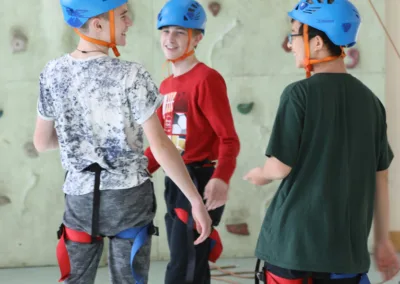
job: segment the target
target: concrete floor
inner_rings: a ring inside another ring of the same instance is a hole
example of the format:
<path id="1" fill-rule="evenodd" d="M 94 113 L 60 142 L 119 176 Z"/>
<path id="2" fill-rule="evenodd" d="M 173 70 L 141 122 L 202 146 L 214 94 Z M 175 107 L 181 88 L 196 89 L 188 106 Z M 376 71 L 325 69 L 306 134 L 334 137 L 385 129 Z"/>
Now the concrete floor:
<path id="1" fill-rule="evenodd" d="M 41 267 L 39 268 L 7 269 L 0 269 L 0 284 L 23 284 L 27 283 L 34 284 L 56 284 L 59 278 L 59 272 L 58 267 Z M 218 262 L 219 266 L 234 265 L 237 267 L 229 270 L 233 271 L 254 271 L 255 259 L 223 259 Z M 154 261 L 151 265 L 149 284 L 163 284 L 164 274 L 166 262 Z M 108 273 L 107 268 L 100 268 L 97 275 L 96 284 L 109 284 Z M 380 274 L 376 271 L 374 265 L 372 265 L 369 275 L 372 284 L 377 284 L 381 282 Z M 244 279 L 223 277 L 222 279 L 234 281 L 229 283 L 244 284 L 254 283 L 254 280 L 250 279 Z M 387 282 L 389 284 L 400 283 L 400 272 L 395 278 Z M 227 283 L 221 281 L 213 280 L 211 284 Z M 218 271 L 213 271 L 212 274 L 218 274 Z M 243 276 L 251 276 L 249 273 Z"/>

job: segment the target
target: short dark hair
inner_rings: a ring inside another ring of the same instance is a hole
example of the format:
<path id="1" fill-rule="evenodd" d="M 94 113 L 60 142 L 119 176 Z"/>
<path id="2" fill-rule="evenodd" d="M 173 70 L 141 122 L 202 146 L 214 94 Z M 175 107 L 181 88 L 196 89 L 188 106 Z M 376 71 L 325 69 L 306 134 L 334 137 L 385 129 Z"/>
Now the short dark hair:
<path id="1" fill-rule="evenodd" d="M 342 53 L 342 47 L 334 44 L 328 37 L 325 33 L 321 31 L 310 26 L 308 28 L 308 33 L 310 41 L 313 37 L 319 36 L 321 37 L 329 52 L 332 56 L 340 56 Z M 304 26 L 301 22 L 301 25 L 299 29 L 299 34 L 302 34 L 303 32 Z"/>

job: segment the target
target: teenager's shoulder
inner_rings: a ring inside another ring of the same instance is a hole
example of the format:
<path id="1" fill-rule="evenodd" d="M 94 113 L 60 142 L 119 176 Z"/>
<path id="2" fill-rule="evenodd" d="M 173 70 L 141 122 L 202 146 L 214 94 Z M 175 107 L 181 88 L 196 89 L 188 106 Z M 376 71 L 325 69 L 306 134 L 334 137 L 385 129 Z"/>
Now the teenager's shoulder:
<path id="1" fill-rule="evenodd" d="M 137 82 L 145 84 L 149 83 L 154 84 L 154 81 L 152 76 L 145 66 L 143 64 L 136 62 L 130 61 L 120 60 L 120 64 L 125 67 L 124 68 L 126 73 L 126 77 L 127 81 L 129 81 L 135 84 Z M 122 73 L 121 76 L 123 75 Z"/>
<path id="2" fill-rule="evenodd" d="M 203 63 L 199 63 L 195 68 L 193 74 L 191 74 L 190 80 L 192 85 L 197 85 L 216 86 L 218 85 L 226 87 L 226 83 L 222 75 L 215 69 Z"/>
<path id="3" fill-rule="evenodd" d="M 204 63 L 199 63 L 198 73 L 199 72 L 204 76 L 202 76 L 205 80 L 210 79 L 219 79 L 225 81 L 221 73 L 220 72 Z"/>
<path id="4" fill-rule="evenodd" d="M 131 73 L 133 71 L 147 72 L 143 65 L 137 62 L 124 60 L 107 56 L 96 56 L 90 57 L 86 59 L 78 59 L 74 58 L 68 54 L 59 57 L 51 60 L 47 62 L 42 71 L 48 71 L 62 68 L 63 70 L 76 69 L 85 69 L 91 66 L 93 71 L 97 69 L 102 71 L 107 70 L 113 72 L 120 72 L 122 73 L 127 72 Z"/>
<path id="5" fill-rule="evenodd" d="M 139 70 L 143 70 L 145 69 L 143 65 L 139 63 L 138 62 L 125 60 L 118 58 L 107 57 L 108 64 L 116 66 L 126 67 L 132 69 Z"/>
<path id="6" fill-rule="evenodd" d="M 61 65 L 65 65 L 66 62 L 68 58 L 68 55 L 66 54 L 50 60 L 45 64 L 41 72 L 41 76 L 46 75 L 52 72 L 56 69 Z"/>
<path id="7" fill-rule="evenodd" d="M 104 59 L 104 62 L 100 62 L 100 65 L 104 65 L 107 69 L 113 73 L 117 73 L 119 76 L 124 77 L 148 76 L 150 76 L 149 72 L 147 70 L 144 66 L 143 64 L 137 62 L 125 60 L 117 58 L 114 58 L 108 57 Z"/>

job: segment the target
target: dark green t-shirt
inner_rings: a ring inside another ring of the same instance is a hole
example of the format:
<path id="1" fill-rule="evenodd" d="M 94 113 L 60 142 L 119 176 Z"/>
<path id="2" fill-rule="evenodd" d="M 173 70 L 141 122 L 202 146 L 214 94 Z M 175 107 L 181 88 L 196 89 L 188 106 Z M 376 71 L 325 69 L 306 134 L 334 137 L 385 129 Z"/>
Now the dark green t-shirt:
<path id="1" fill-rule="evenodd" d="M 293 169 L 282 182 L 267 211 L 257 243 L 256 256 L 261 259 L 279 267 L 296 270 L 333 273 L 357 273 L 369 271 L 370 259 L 367 243 L 373 216 L 373 207 L 376 184 L 376 172 L 387 169 L 393 157 L 387 138 L 385 109 L 377 97 L 362 83 L 350 74 L 324 73 L 290 84 L 283 92 L 266 153 L 267 157 L 273 156 Z"/>

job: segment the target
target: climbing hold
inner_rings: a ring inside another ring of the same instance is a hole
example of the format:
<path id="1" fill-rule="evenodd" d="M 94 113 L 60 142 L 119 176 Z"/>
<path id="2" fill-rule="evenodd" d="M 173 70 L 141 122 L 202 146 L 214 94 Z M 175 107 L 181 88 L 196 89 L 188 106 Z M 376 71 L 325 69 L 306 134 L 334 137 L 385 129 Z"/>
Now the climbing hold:
<path id="1" fill-rule="evenodd" d="M 33 142 L 28 142 L 24 144 L 24 149 L 27 156 L 31 158 L 35 158 L 38 157 L 38 153 L 35 147 L 34 146 Z"/>
<path id="2" fill-rule="evenodd" d="M 239 104 L 237 107 L 238 111 L 243 114 L 248 114 L 252 109 L 254 104 L 252 101 L 251 103 L 247 103 Z"/>
<path id="3" fill-rule="evenodd" d="M 11 47 L 13 53 L 17 53 L 25 51 L 27 47 L 28 38 L 27 37 L 19 28 L 14 28 L 12 31 Z"/>
<path id="4" fill-rule="evenodd" d="M 11 203 L 11 201 L 9 197 L 5 196 L 0 196 L 0 206 L 4 206 Z"/>
<path id="5" fill-rule="evenodd" d="M 221 5 L 217 2 L 211 2 L 208 7 L 211 12 L 214 15 L 212 16 L 217 16 L 219 14 L 221 7 Z"/>
<path id="6" fill-rule="evenodd" d="M 226 225 L 227 231 L 233 234 L 240 235 L 250 235 L 248 228 L 248 225 L 245 223 L 241 223 L 237 224 L 228 224 Z"/>
<path id="7" fill-rule="evenodd" d="M 0 119 L 2 117 L 4 112 L 2 111 L 4 110 L 0 110 Z"/>

